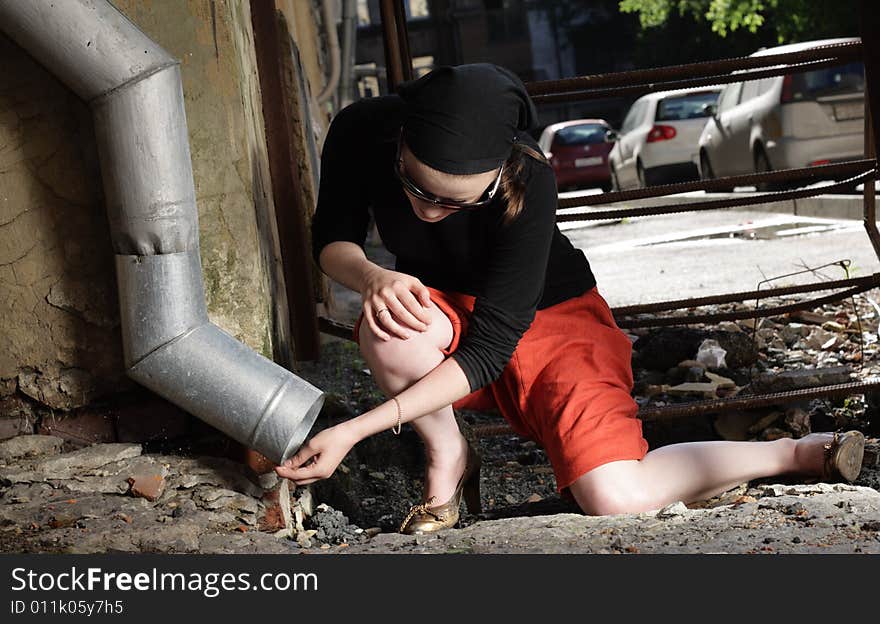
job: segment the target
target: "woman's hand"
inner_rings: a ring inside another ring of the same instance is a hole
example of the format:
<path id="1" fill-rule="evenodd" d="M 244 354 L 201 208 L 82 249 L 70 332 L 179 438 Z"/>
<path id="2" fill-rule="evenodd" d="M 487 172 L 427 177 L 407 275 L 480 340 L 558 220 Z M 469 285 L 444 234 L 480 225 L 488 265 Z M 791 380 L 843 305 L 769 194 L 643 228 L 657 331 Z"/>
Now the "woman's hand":
<path id="1" fill-rule="evenodd" d="M 428 310 L 430 306 L 430 294 L 428 289 L 415 277 L 376 266 L 365 275 L 362 293 L 364 318 L 376 336 L 388 341 L 393 335 L 403 339 L 411 338 L 410 330 L 422 332 L 426 330 L 431 320 Z"/>
<path id="2" fill-rule="evenodd" d="M 327 478 L 332 475 L 339 464 L 358 440 L 345 425 L 338 425 L 321 431 L 303 445 L 296 454 L 287 460 L 280 466 L 275 466 L 275 471 L 278 476 L 290 479 L 298 486 L 307 485 L 316 481 Z"/>

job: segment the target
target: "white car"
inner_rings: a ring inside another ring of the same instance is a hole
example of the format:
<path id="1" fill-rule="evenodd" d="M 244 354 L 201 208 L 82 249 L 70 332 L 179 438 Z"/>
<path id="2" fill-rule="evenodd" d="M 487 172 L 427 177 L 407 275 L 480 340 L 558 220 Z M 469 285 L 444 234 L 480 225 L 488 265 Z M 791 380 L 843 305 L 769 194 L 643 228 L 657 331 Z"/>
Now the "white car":
<path id="1" fill-rule="evenodd" d="M 704 87 L 651 93 L 641 97 L 634 102 L 625 117 L 619 132 L 609 134 L 609 139 L 616 142 L 609 156 L 612 184 L 618 189 L 649 186 L 654 184 L 696 179 L 700 176 L 695 164 L 699 138 L 709 116 L 710 106 L 715 104 L 722 87 L 718 86 Z"/>
<path id="2" fill-rule="evenodd" d="M 799 168 L 861 158 L 864 153 L 864 67 L 860 61 L 843 65 L 728 84 L 721 93 L 716 108 L 709 107 L 713 117 L 706 125 L 699 140 L 700 151 L 698 157 L 702 178 L 708 179 L 790 168 Z M 858 41 L 858 38 L 840 38 L 799 43 L 760 50 L 751 56 L 758 56 L 799 51 L 817 46 Z"/>

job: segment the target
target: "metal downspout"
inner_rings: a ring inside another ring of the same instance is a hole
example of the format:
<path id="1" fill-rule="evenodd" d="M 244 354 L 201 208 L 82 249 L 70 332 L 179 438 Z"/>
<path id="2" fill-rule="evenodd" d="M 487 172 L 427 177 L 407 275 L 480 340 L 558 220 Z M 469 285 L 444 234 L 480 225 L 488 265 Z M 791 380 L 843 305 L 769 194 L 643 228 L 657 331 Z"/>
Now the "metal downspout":
<path id="1" fill-rule="evenodd" d="M 199 229 L 179 64 L 106 0 L 0 0 L 0 29 L 92 107 L 116 265 L 125 361 L 128 376 L 243 444 L 280 463 L 295 453 L 309 432 L 321 408 L 325 395 L 318 389 L 244 345 L 208 320 L 199 251 Z"/>

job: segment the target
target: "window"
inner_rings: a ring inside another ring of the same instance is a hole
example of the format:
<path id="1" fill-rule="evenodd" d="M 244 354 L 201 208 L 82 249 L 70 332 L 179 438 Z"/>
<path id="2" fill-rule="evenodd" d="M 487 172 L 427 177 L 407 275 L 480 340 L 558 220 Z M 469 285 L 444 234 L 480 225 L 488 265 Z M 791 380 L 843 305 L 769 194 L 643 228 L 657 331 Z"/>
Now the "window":
<path id="1" fill-rule="evenodd" d="M 708 116 L 703 107 L 707 104 L 715 104 L 719 94 L 715 92 L 700 92 L 681 96 L 667 97 L 659 102 L 655 118 L 656 121 L 672 121 L 699 118 Z"/>
<path id="2" fill-rule="evenodd" d="M 626 133 L 634 129 L 638 124 L 641 118 L 645 103 L 645 101 L 636 101 L 627 114 L 621 126 L 621 133 Z"/>
<path id="3" fill-rule="evenodd" d="M 776 81 L 777 81 L 781 78 L 777 76 L 772 76 L 760 80 L 759 95 L 769 92 L 773 87 Z"/>
<path id="4" fill-rule="evenodd" d="M 831 67 L 792 75 L 792 100 L 808 100 L 835 94 L 864 92 L 865 81 L 863 64 L 857 62 L 841 66 Z"/>
<path id="5" fill-rule="evenodd" d="M 742 94 L 741 92 L 740 102 L 746 102 L 757 96 L 759 92 L 759 80 L 751 80 L 743 83 Z"/>
<path id="6" fill-rule="evenodd" d="M 741 88 L 743 83 L 730 83 L 724 90 L 719 98 L 718 109 L 719 113 L 724 112 L 738 105 Z"/>
<path id="7" fill-rule="evenodd" d="M 558 146 L 576 146 L 603 143 L 605 139 L 606 126 L 599 124 L 581 124 L 583 125 L 570 126 L 560 129 L 556 134 L 553 142 L 554 148 Z"/>

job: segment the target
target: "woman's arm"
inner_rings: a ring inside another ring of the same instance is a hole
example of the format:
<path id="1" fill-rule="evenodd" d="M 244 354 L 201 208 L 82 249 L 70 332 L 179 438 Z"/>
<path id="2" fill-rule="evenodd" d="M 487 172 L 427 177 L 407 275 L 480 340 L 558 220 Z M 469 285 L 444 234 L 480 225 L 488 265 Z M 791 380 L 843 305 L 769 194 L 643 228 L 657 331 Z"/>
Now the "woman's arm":
<path id="1" fill-rule="evenodd" d="M 402 339 L 409 339 L 412 330 L 423 333 L 431 322 L 428 310 L 430 306 L 430 291 L 414 276 L 386 269 L 368 260 L 361 246 L 347 241 L 335 241 L 325 246 L 320 252 L 319 263 L 323 271 L 334 280 L 361 294 L 364 320 L 379 338 L 386 341 L 391 339 L 390 333 Z M 388 310 L 390 314 L 382 314 L 382 310 Z"/>
<path id="2" fill-rule="evenodd" d="M 320 251 L 319 262 L 321 270 L 332 279 L 346 287 L 359 293 L 363 292 L 366 274 L 372 270 L 382 268 L 367 258 L 362 247 L 355 243 L 344 241 L 336 241 L 328 244 Z"/>
<path id="3" fill-rule="evenodd" d="M 395 427 L 398 422 L 398 407 L 392 399 L 357 417 L 323 430 L 305 443 L 294 456 L 275 469 L 277 475 L 291 480 L 297 485 L 307 485 L 330 476 L 356 443 L 381 431 Z M 448 358 L 417 382 L 396 396 L 400 406 L 400 423 L 406 423 L 433 412 L 467 395 L 470 391 L 468 380 L 460 366 L 452 358 Z"/>
<path id="4" fill-rule="evenodd" d="M 417 382 L 396 396 L 400 406 L 401 422 L 406 423 L 438 410 L 455 402 L 470 393 L 468 381 L 463 371 L 454 359 L 446 358 L 443 362 Z M 341 423 L 357 441 L 396 426 L 398 416 L 397 407 L 392 399 L 355 418 Z"/>

